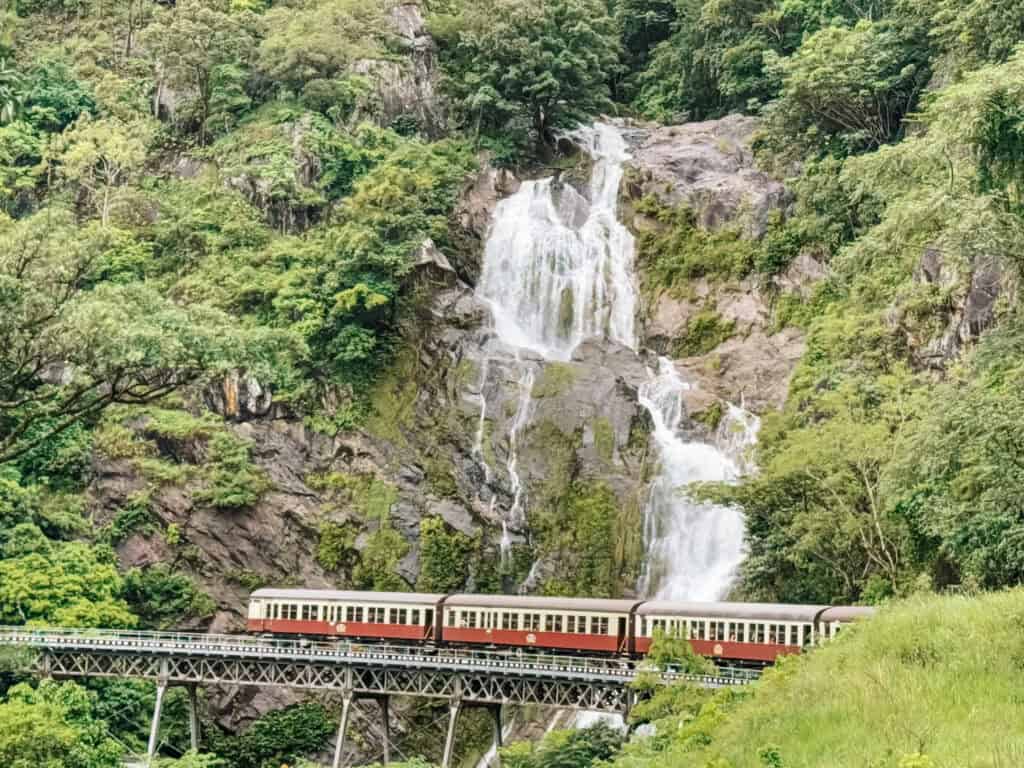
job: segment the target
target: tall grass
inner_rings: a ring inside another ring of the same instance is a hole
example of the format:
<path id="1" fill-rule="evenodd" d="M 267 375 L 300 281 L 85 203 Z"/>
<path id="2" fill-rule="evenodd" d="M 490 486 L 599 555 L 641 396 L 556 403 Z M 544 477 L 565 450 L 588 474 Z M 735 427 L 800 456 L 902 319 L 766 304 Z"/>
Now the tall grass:
<path id="1" fill-rule="evenodd" d="M 1014 768 L 1024 765 L 1024 589 L 976 597 L 919 597 L 886 609 L 869 622 L 845 630 L 835 642 L 769 672 L 747 697 L 733 704 L 721 696 L 694 721 L 660 721 L 661 738 L 627 749 L 618 762 L 622 768 Z"/>

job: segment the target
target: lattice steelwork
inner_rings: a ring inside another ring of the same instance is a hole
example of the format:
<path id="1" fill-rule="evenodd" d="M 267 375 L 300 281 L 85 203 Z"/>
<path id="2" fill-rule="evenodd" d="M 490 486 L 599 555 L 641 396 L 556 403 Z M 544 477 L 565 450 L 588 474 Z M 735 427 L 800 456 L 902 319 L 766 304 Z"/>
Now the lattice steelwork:
<path id="1" fill-rule="evenodd" d="M 483 651 L 425 646 L 363 645 L 346 641 L 331 643 L 221 635 L 0 627 L 0 645 L 27 650 L 21 662 L 39 674 L 63 678 L 106 677 L 152 679 L 158 686 L 147 752 L 150 761 L 156 755 L 163 699 L 169 685 L 189 687 L 191 747 L 199 746 L 199 724 L 195 687 L 203 685 L 267 686 L 341 692 L 342 716 L 334 753 L 333 768 L 340 768 L 352 700 L 362 697 L 380 700 L 383 714 L 385 763 L 388 755 L 388 700 L 391 695 L 429 697 L 449 700 L 449 720 L 442 767 L 451 766 L 457 721 L 463 706 L 485 706 L 494 713 L 494 743 L 500 745 L 502 729 L 501 713 L 503 704 L 528 705 L 606 712 L 626 712 L 634 699 L 628 684 L 640 673 L 632 661 L 610 658 L 581 658 L 502 651 Z M 664 681 L 684 680 L 706 687 L 745 684 L 757 676 L 750 670 L 724 670 L 711 677 L 661 671 Z"/>

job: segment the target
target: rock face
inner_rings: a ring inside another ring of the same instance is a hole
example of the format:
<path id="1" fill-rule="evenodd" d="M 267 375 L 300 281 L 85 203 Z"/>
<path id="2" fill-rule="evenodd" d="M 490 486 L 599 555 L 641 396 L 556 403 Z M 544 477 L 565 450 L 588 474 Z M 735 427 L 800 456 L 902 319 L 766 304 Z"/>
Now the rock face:
<path id="1" fill-rule="evenodd" d="M 916 362 L 923 367 L 942 369 L 960 353 L 964 347 L 974 342 L 994 324 L 1000 302 L 1009 306 L 1017 290 L 1016 279 L 995 256 L 980 255 L 967 261 L 935 248 L 926 248 L 914 273 L 914 281 L 939 307 L 937 324 L 920 327 L 902 307 L 894 310 L 891 321 L 903 330 Z"/>
<path id="2" fill-rule="evenodd" d="M 712 286 L 704 278 L 691 283 L 692 293 L 682 300 L 667 294 L 660 294 L 651 306 L 653 314 L 646 328 L 646 343 L 657 351 L 670 355 L 674 340 L 686 337 L 692 325 L 711 305 L 722 322 L 731 326 L 729 337 L 704 354 L 677 358 L 678 367 L 685 380 L 698 386 L 686 394 L 690 415 L 701 414 L 718 399 L 731 402 L 758 414 L 782 407 L 787 395 L 789 379 L 805 348 L 802 332 L 794 328 L 774 329 L 768 302 L 755 282 L 747 280 L 725 286 Z"/>
<path id="3" fill-rule="evenodd" d="M 664 204 L 672 207 L 683 205 L 693 209 L 701 226 L 711 231 L 727 225 L 739 225 L 750 236 L 756 238 L 764 234 L 770 212 L 785 207 L 790 199 L 784 186 L 755 168 L 750 143 L 758 127 L 756 118 L 731 115 L 719 120 L 674 126 L 634 130 L 630 136 L 637 173 L 630 180 L 629 195 L 636 199 L 653 194 Z"/>
<path id="4" fill-rule="evenodd" d="M 406 61 L 369 59 L 356 62 L 352 71 L 369 79 L 374 87 L 378 103 L 374 118 L 383 125 L 390 125 L 401 117 L 413 120 L 416 128 L 432 138 L 441 135 L 447 130 L 446 108 L 439 94 L 440 71 L 437 62 L 436 44 L 427 31 L 420 7 L 415 3 L 398 4 L 391 10 L 390 19 L 399 45 L 407 55 Z"/>
<path id="5" fill-rule="evenodd" d="M 641 267 L 644 300 L 642 344 L 660 353 L 677 357 L 680 371 L 686 380 L 698 386 L 687 394 L 689 412 L 695 416 L 713 405 L 717 397 L 761 413 L 781 406 L 787 397 L 789 377 L 805 348 L 802 332 L 773 327 L 770 294 L 753 279 L 712 282 L 704 278 L 691 280 L 679 294 L 651 287 Z M 698 226 L 709 231 L 739 228 L 749 239 L 763 236 L 772 212 L 784 213 L 790 198 L 783 185 L 756 169 L 749 144 L 759 125 L 754 118 L 733 115 L 720 120 L 667 127 L 634 127 L 627 132 L 633 157 L 632 170 L 625 179 L 623 193 L 632 203 L 651 195 L 668 207 L 685 206 L 694 211 Z M 803 295 L 826 274 L 824 268 L 808 255 L 801 255 L 775 285 L 775 289 Z M 702 354 L 681 353 L 694 345 L 687 343 L 711 318 L 720 334 Z M 663 226 L 647 216 L 629 213 L 631 227 L 638 234 Z"/>

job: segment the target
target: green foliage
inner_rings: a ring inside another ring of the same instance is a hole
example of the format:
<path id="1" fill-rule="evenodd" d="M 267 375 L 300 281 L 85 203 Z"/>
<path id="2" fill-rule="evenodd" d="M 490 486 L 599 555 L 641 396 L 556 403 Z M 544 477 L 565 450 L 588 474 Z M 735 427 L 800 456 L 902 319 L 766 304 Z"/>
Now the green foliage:
<path id="1" fill-rule="evenodd" d="M 416 584 L 416 589 L 421 592 L 452 593 L 462 589 L 468 576 L 469 559 L 472 552 L 473 542 L 469 537 L 458 531 L 449 532 L 443 519 L 439 517 L 427 517 L 420 522 L 420 571 Z"/>
<path id="2" fill-rule="evenodd" d="M 625 741 L 623 732 L 603 722 L 598 723 L 580 730 L 556 731 L 549 733 L 539 742 L 521 742 L 502 749 L 500 753 L 502 764 L 508 768 L 589 768 L 612 759 Z"/>
<path id="3" fill-rule="evenodd" d="M 863 625 L 845 629 L 839 639 L 814 652 L 779 664 L 746 692 L 723 691 L 704 703 L 696 717 L 685 703 L 678 715 L 657 721 L 659 737 L 628 745 L 615 763 L 622 768 L 704 768 L 708 765 L 757 768 L 767 765 L 818 765 L 823 753 L 842 764 L 864 761 L 869 764 L 907 766 L 1012 761 L 1024 748 L 1019 734 L 1006 731 L 1005 724 L 1022 706 L 1015 693 L 1021 670 L 1003 662 L 1006 653 L 1014 653 L 1024 608 L 1024 597 L 1019 590 L 972 598 L 954 597 L 917 598 L 892 606 Z M 947 724 L 939 730 L 930 726 L 938 721 Z"/>
<path id="4" fill-rule="evenodd" d="M 925 27 L 901 19 L 875 21 L 862 20 L 852 27 L 827 27 L 808 38 L 792 57 L 771 59 L 769 66 L 782 83 L 779 99 L 769 108 L 773 130 L 795 144 L 810 149 L 825 149 L 842 154 L 876 148 L 897 138 L 901 134 L 903 118 L 911 112 L 930 76 L 929 52 Z"/>
<path id="5" fill-rule="evenodd" d="M 713 350 L 733 335 L 735 327 L 735 321 L 725 321 L 717 312 L 705 310 L 696 314 L 688 319 L 684 334 L 673 341 L 672 348 L 672 354 L 676 357 L 686 357 L 707 354 Z"/>
<path id="6" fill-rule="evenodd" d="M 605 483 L 577 481 L 558 500 L 555 508 L 542 510 L 532 525 L 544 552 L 557 552 L 561 566 L 559 582 L 545 585 L 547 593 L 580 596 L 607 597 L 617 592 L 621 562 L 616 550 L 616 527 L 619 516 L 619 504 L 612 490 Z"/>
<path id="7" fill-rule="evenodd" d="M 170 629 L 188 619 L 201 618 L 211 615 L 215 609 L 213 601 L 199 590 L 188 576 L 174 571 L 167 565 L 160 563 L 141 569 L 132 569 L 124 575 L 124 597 L 145 628 Z"/>
<path id="8" fill-rule="evenodd" d="M 231 13 L 224 2 L 205 3 L 198 0 L 182 0 L 169 9 L 162 9 L 155 21 L 144 30 L 140 43 L 155 64 L 159 77 L 171 87 L 189 95 L 192 102 L 189 116 L 198 128 L 200 142 L 205 144 L 210 128 L 211 116 L 219 123 L 222 118 L 223 104 L 218 104 L 218 113 L 210 114 L 215 98 L 226 99 L 222 89 L 226 86 L 234 92 L 236 78 L 225 78 L 225 67 L 238 67 L 244 64 L 243 56 L 249 55 L 254 47 L 253 29 L 257 19 L 248 12 Z"/>
<path id="9" fill-rule="evenodd" d="M 680 636 L 664 632 L 661 628 L 656 628 L 654 634 L 650 649 L 646 657 L 645 661 L 659 670 L 677 670 L 681 672 L 695 674 L 708 674 L 714 672 L 714 664 L 709 660 L 695 653 L 688 641 Z"/>
<path id="10" fill-rule="evenodd" d="M 604 3 L 588 0 L 552 0 L 540 4 L 518 0 L 491 0 L 467 5 L 458 19 L 437 21 L 433 27 L 441 39 L 446 89 L 456 104 L 462 123 L 477 134 L 499 132 L 517 124 L 528 124 L 539 140 L 548 140 L 551 128 L 567 125 L 585 115 L 597 113 L 610 107 L 609 79 L 617 68 L 619 47 L 614 23 Z"/>
<path id="11" fill-rule="evenodd" d="M 350 571 L 359 558 L 359 553 L 355 546 L 359 528 L 348 523 L 342 524 L 326 521 L 320 524 L 317 554 L 317 562 L 328 571 L 336 571 L 341 570 Z"/>
<path id="12" fill-rule="evenodd" d="M 117 571 L 113 553 L 100 547 L 94 547 L 78 542 L 53 542 L 46 550 L 26 553 L 0 560 L 0 623 L 21 625 L 28 622 L 75 627 L 130 627 L 135 625 L 136 619 L 123 599 L 124 583 Z"/>
<path id="13" fill-rule="evenodd" d="M 222 509 L 233 509 L 253 506 L 273 485 L 265 472 L 251 462 L 251 443 L 226 432 L 219 432 L 212 437 L 207 447 L 208 455 L 203 468 L 204 488 L 194 495 L 197 500 Z"/>
<path id="14" fill-rule="evenodd" d="M 536 381 L 531 391 L 532 396 L 537 399 L 560 396 L 566 394 L 572 387 L 576 380 L 576 370 L 572 365 L 567 363 L 552 362 L 545 365 L 540 376 Z"/>
<path id="15" fill-rule="evenodd" d="M 383 58 L 387 35 L 387 26 L 382 5 L 354 0 L 324 0 L 289 6 L 277 6 L 262 16 L 268 31 L 260 44 L 256 64 L 260 71 L 281 90 L 308 98 L 312 95 L 310 87 L 329 82 L 345 74 L 355 60 Z"/>
<path id="16" fill-rule="evenodd" d="M 216 736 L 211 739 L 214 752 L 233 768 L 265 768 L 293 763 L 297 756 L 317 751 L 323 748 L 336 729 L 335 720 L 321 704 L 308 703 L 270 712 L 259 719 L 241 734 L 234 736 Z"/>
<path id="17" fill-rule="evenodd" d="M 96 697 L 74 683 L 59 683 L 44 680 L 36 689 L 22 683 L 9 690 L 5 698 L 0 698 L 0 763 L 11 768 L 116 768 L 121 765 L 122 747 L 107 735 L 106 724 L 92 716 Z"/>
<path id="18" fill-rule="evenodd" d="M 638 257 L 653 287 L 680 292 L 690 280 L 703 277 L 721 280 L 742 277 L 750 271 L 754 264 L 757 247 L 753 241 L 743 237 L 739 231 L 727 229 L 711 232 L 700 227 L 692 210 L 686 207 L 670 208 L 663 206 L 653 196 L 644 199 L 637 206 L 638 211 L 656 220 L 661 226 L 641 232 L 638 243 Z"/>
<path id="19" fill-rule="evenodd" d="M 361 561 L 354 569 L 352 578 L 356 588 L 377 591 L 409 591 L 409 585 L 397 571 L 399 563 L 409 551 L 409 545 L 399 532 L 390 527 L 386 519 L 375 532 L 370 535 L 361 554 Z"/>

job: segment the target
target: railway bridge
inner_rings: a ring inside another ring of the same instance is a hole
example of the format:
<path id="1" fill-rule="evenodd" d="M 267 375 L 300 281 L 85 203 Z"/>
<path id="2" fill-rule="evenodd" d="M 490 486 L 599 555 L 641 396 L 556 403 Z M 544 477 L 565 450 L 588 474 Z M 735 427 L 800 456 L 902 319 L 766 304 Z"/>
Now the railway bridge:
<path id="1" fill-rule="evenodd" d="M 26 649 L 20 663 L 36 674 L 56 678 L 116 677 L 152 680 L 156 685 L 156 701 L 147 745 L 150 760 L 156 752 L 164 696 L 169 685 L 188 688 L 192 748 L 199 747 L 198 685 L 266 686 L 338 692 L 342 697 L 342 714 L 334 751 L 333 768 L 340 768 L 352 701 L 369 698 L 380 702 L 384 728 L 384 762 L 389 762 L 389 704 L 391 696 L 416 696 L 447 700 L 450 709 L 442 766 L 450 768 L 457 720 L 464 707 L 485 707 L 493 713 L 495 746 L 501 746 L 503 705 L 528 705 L 626 714 L 636 697 L 630 685 L 643 670 L 625 660 L 504 651 L 370 644 L 343 641 L 317 642 L 238 635 L 104 630 L 33 629 L 22 627 L 0 627 L 0 646 Z M 693 675 L 671 670 L 654 672 L 665 682 L 684 681 L 710 688 L 747 684 L 757 677 L 756 670 L 721 668 L 713 675 Z"/>

